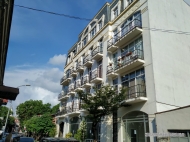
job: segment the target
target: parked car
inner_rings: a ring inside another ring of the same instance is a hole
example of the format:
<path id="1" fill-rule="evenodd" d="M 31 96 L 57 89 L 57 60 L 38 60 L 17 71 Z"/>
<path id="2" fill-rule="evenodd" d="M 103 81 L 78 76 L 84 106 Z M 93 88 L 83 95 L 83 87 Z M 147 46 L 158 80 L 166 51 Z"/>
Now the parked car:
<path id="1" fill-rule="evenodd" d="M 30 137 L 20 137 L 20 138 L 19 142 L 34 142 L 34 138 Z"/>
<path id="2" fill-rule="evenodd" d="M 39 141 L 42 142 L 79 142 L 79 141 L 73 138 L 59 138 L 49 137 L 45 137 L 47 138 L 43 138 Z"/>
<path id="3" fill-rule="evenodd" d="M 12 134 L 11 137 L 11 141 L 14 142 L 19 142 L 20 136 L 16 134 Z M 3 135 L 2 142 L 5 142 L 7 137 L 9 136 L 9 133 L 6 133 Z"/>

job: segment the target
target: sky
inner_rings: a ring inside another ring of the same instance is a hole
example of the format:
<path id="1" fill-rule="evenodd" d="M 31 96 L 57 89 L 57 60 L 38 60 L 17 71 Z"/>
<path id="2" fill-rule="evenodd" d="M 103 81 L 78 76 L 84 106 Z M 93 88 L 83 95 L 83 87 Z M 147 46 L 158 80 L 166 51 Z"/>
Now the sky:
<path id="1" fill-rule="evenodd" d="M 58 98 L 59 93 L 61 93 L 62 88 L 60 84 L 60 80 L 63 75 L 64 67 L 66 59 L 67 52 L 76 42 L 80 33 L 87 25 L 89 21 L 74 19 L 61 16 L 53 15 L 39 12 L 14 6 L 12 22 L 7 57 L 5 73 L 4 80 L 4 85 L 14 87 L 28 84 L 32 86 L 23 86 L 18 88 L 20 92 L 15 101 L 12 102 L 13 110 L 15 111 L 17 106 L 21 103 L 31 99 L 34 100 L 41 100 L 45 103 L 49 103 L 55 105 L 59 103 Z M 79 17 L 83 18 L 92 19 L 95 15 L 106 2 L 110 2 L 113 0 L 43 0 L 15 0 L 15 5 L 19 5 L 53 12 L 63 14 Z M 10 104 L 6 105 L 9 106 Z"/>

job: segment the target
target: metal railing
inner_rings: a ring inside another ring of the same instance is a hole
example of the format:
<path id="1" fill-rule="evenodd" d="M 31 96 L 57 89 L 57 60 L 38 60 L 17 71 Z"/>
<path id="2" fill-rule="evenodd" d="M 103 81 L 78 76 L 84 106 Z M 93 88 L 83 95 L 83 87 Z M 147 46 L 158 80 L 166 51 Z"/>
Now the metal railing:
<path id="1" fill-rule="evenodd" d="M 92 57 L 90 53 L 89 55 L 85 56 L 83 60 L 83 64 L 85 64 L 87 62 L 92 60 Z"/>
<path id="2" fill-rule="evenodd" d="M 66 109 L 61 109 L 63 110 L 57 113 L 56 112 L 56 116 L 64 115 L 67 114 L 66 107 L 64 108 Z"/>
<path id="3" fill-rule="evenodd" d="M 99 53 L 103 54 L 103 46 L 97 46 L 92 52 L 92 57 Z"/>
<path id="4" fill-rule="evenodd" d="M 102 68 L 98 68 L 93 71 L 92 72 L 92 80 L 96 78 L 102 78 Z"/>
<path id="5" fill-rule="evenodd" d="M 112 73 L 114 71 L 113 64 L 112 65 L 108 65 L 107 68 L 107 74 Z"/>
<path id="6" fill-rule="evenodd" d="M 66 107 L 67 114 L 68 113 L 70 113 L 78 111 L 81 109 L 81 103 L 73 103 L 73 104 Z"/>
<path id="7" fill-rule="evenodd" d="M 71 70 L 71 74 L 76 72 L 76 67 L 72 67 Z"/>
<path id="8" fill-rule="evenodd" d="M 135 28 L 137 27 L 141 28 L 142 27 L 142 23 L 141 20 L 137 19 L 135 19 L 129 23 L 120 30 L 122 31 L 120 31 L 114 35 L 114 37 L 109 40 L 108 39 L 108 43 L 107 46 L 108 44 L 107 49 L 108 49 L 123 37 Z"/>
<path id="9" fill-rule="evenodd" d="M 74 91 L 74 84 L 70 84 L 72 85 L 69 85 L 68 92 Z"/>
<path id="10" fill-rule="evenodd" d="M 71 74 L 70 73 L 66 75 L 61 78 L 60 83 L 61 83 L 66 80 L 66 79 L 71 77 Z"/>
<path id="11" fill-rule="evenodd" d="M 89 83 L 90 83 L 90 82 L 92 78 L 91 74 L 89 77 L 89 75 L 85 75 L 87 76 L 84 76 L 83 82 L 84 84 Z"/>
<path id="12" fill-rule="evenodd" d="M 83 67 L 83 62 L 81 61 L 77 63 L 76 66 L 76 70 L 78 70 L 78 69 Z"/>
<path id="13" fill-rule="evenodd" d="M 143 60 L 144 59 L 143 50 L 137 49 L 135 50 L 134 50 L 125 54 L 123 54 L 123 56 L 119 59 L 118 60 L 117 66 L 115 67 L 115 71 L 116 70 L 124 66 L 137 59 L 142 59 Z"/>
<path id="14" fill-rule="evenodd" d="M 69 90 L 64 90 L 64 92 L 62 92 L 58 95 L 58 99 L 60 99 L 65 96 L 67 95 L 68 91 Z"/>
<path id="15" fill-rule="evenodd" d="M 80 88 L 82 84 L 81 85 L 81 80 L 77 80 L 76 83 L 76 88 Z"/>
<path id="16" fill-rule="evenodd" d="M 140 97 L 146 97 L 146 86 L 143 84 L 137 84 L 137 85 L 129 87 L 128 86 L 128 90 L 126 94 L 126 99 L 130 99 Z"/>

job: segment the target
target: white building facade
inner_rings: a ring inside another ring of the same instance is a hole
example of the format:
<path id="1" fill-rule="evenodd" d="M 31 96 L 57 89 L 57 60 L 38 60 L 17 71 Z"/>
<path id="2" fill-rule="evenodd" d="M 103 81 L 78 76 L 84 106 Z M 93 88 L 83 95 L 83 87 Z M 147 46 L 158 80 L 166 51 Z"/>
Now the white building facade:
<path id="1" fill-rule="evenodd" d="M 58 99 L 60 102 L 60 112 L 57 116 L 57 129 L 59 132 L 59 136 L 64 137 L 69 132 L 75 134 L 79 126 L 80 121 L 79 117 L 82 112 L 80 105 L 80 101 L 76 92 L 78 90 L 83 90 L 87 92 L 93 93 L 93 86 L 99 87 L 103 84 L 109 84 L 117 87 L 126 86 L 130 89 L 126 95 L 126 99 L 120 102 L 127 107 L 120 108 L 111 119 L 107 118 L 99 124 L 99 133 L 98 137 L 100 142 L 153 142 L 157 140 L 152 137 L 145 137 L 145 133 L 153 133 L 157 132 L 155 114 L 156 113 L 182 107 L 190 104 L 190 81 L 188 77 L 190 74 L 190 36 L 187 31 L 190 31 L 190 17 L 190 6 L 182 0 L 118 0 L 114 0 L 110 3 L 106 3 L 93 18 L 93 19 L 79 35 L 78 40 L 68 52 L 67 62 L 64 68 L 64 74 L 60 83 L 63 87 Z M 91 142 L 92 136 L 90 126 L 92 122 L 88 121 L 88 138 L 85 142 Z"/>

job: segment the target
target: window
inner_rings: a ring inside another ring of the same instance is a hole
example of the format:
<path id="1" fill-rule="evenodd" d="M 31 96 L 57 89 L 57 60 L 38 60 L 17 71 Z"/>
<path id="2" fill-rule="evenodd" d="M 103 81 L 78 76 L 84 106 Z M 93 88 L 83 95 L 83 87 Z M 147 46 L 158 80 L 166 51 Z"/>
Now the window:
<path id="1" fill-rule="evenodd" d="M 102 26 L 102 21 L 103 20 L 99 21 L 98 25 L 99 27 L 99 31 L 101 29 L 103 25 Z"/>
<path id="2" fill-rule="evenodd" d="M 133 98 L 139 96 L 146 96 L 145 78 L 144 68 L 143 68 L 141 69 L 140 69 L 129 74 L 127 74 L 121 77 L 122 82 L 122 86 L 124 86 L 129 87 L 128 92 L 128 94 L 127 98 Z"/>
<path id="3" fill-rule="evenodd" d="M 85 46 L 87 42 L 87 35 L 83 40 L 83 46 Z"/>
<path id="4" fill-rule="evenodd" d="M 92 39 L 96 33 L 96 25 L 91 31 L 90 33 L 91 37 Z"/>
<path id="5" fill-rule="evenodd" d="M 115 19 L 118 15 L 118 7 L 116 7 L 113 11 L 113 19 Z"/>
<path id="6" fill-rule="evenodd" d="M 103 39 L 101 38 L 98 42 L 100 48 L 100 52 L 104 51 L 103 50 Z"/>
<path id="7" fill-rule="evenodd" d="M 129 6 L 133 1 L 134 0 L 132 0 L 127 0 Z"/>

